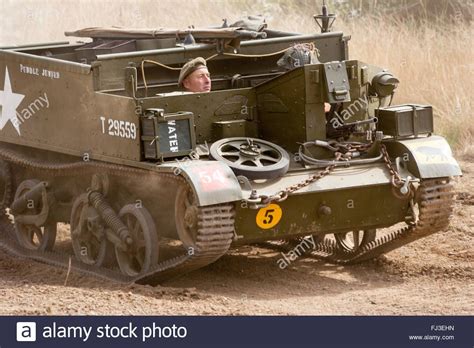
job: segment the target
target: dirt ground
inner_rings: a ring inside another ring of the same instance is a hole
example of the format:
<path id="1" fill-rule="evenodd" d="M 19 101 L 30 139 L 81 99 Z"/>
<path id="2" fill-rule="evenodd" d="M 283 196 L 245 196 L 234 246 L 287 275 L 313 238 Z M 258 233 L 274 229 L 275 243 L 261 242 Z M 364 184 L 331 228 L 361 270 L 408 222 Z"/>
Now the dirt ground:
<path id="1" fill-rule="evenodd" d="M 252 247 L 244 247 L 233 251 L 215 263 L 205 268 L 155 287 L 138 285 L 124 286 L 72 273 L 64 287 L 67 272 L 37 263 L 13 258 L 0 251 L 0 315 L 70 315 L 74 314 L 101 315 L 250 315 L 258 314 L 281 315 L 449 315 L 474 314 L 474 274 L 473 270 L 474 248 L 474 171 L 473 157 L 466 157 L 461 161 L 464 177 L 456 182 L 456 198 L 455 215 L 448 231 L 428 237 L 368 262 L 354 266 L 335 266 L 313 258 L 300 259 L 284 270 L 279 269 L 277 262 L 281 255 L 274 251 Z"/>

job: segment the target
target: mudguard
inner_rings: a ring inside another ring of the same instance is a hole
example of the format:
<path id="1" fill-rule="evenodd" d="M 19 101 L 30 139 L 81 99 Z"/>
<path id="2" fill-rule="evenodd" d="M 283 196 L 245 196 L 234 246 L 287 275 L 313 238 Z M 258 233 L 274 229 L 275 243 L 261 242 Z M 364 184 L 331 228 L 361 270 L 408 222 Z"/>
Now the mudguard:
<path id="1" fill-rule="evenodd" d="M 224 163 L 216 161 L 194 160 L 188 160 L 177 163 L 164 164 L 161 166 L 171 167 L 175 175 L 183 175 L 191 184 L 197 197 L 199 206 L 205 206 L 242 200 L 242 192 L 238 180 L 230 168 Z"/>
<path id="2" fill-rule="evenodd" d="M 419 178 L 433 178 L 457 176 L 463 175 L 456 160 L 453 158 L 451 149 L 448 143 L 443 137 L 434 135 L 429 137 L 398 140 L 389 140 L 384 142 L 391 157 L 400 157 L 400 164 L 404 166 L 413 174 Z"/>

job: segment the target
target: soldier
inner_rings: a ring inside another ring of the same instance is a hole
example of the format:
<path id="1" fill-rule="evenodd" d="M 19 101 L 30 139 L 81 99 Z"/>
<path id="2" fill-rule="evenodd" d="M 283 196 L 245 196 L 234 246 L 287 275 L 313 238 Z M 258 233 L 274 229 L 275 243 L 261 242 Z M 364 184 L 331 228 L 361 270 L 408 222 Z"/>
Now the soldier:
<path id="1" fill-rule="evenodd" d="M 178 81 L 178 86 L 183 86 L 187 91 L 192 92 L 210 92 L 211 88 L 211 81 L 209 72 L 207 68 L 206 60 L 202 57 L 198 57 L 191 60 L 184 65 L 181 70 Z"/>

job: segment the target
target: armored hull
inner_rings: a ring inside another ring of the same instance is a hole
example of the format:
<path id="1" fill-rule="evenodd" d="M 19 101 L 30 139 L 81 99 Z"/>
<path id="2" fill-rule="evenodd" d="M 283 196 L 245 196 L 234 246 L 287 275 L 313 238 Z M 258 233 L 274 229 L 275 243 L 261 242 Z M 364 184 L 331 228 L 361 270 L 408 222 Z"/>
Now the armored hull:
<path id="1" fill-rule="evenodd" d="M 391 105 L 399 80 L 386 70 L 348 57 L 348 38 L 340 32 L 331 32 L 323 20 L 322 32 L 308 35 L 270 30 L 264 25 L 248 25 L 178 32 L 92 29 L 71 33 L 92 38 L 88 43 L 53 43 L 0 49 L 0 81 L 5 81 L 1 92 L 0 163 L 2 204 L 1 247 L 14 254 L 118 281 L 152 283 L 205 266 L 223 256 L 233 245 L 263 243 L 270 248 L 287 248 L 312 240 L 310 253 L 341 264 L 364 261 L 447 227 L 452 209 L 452 188 L 448 181 L 461 173 L 444 138 L 434 135 L 432 107 L 418 104 Z M 189 93 L 179 90 L 177 83 L 179 70 L 188 58 L 205 57 L 213 78 L 211 93 Z M 68 236 L 56 234 L 59 223 L 70 225 Z M 380 230 L 400 223 L 399 229 Z"/>

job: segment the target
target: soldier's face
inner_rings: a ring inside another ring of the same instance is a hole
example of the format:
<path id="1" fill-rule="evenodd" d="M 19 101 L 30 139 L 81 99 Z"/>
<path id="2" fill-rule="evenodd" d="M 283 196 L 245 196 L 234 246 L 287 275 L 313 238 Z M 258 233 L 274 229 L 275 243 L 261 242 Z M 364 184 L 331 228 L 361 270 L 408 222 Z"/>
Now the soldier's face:
<path id="1" fill-rule="evenodd" d="M 188 91 L 193 92 L 210 92 L 211 88 L 211 81 L 209 72 L 207 67 L 203 66 L 193 72 L 183 81 L 183 85 Z"/>

